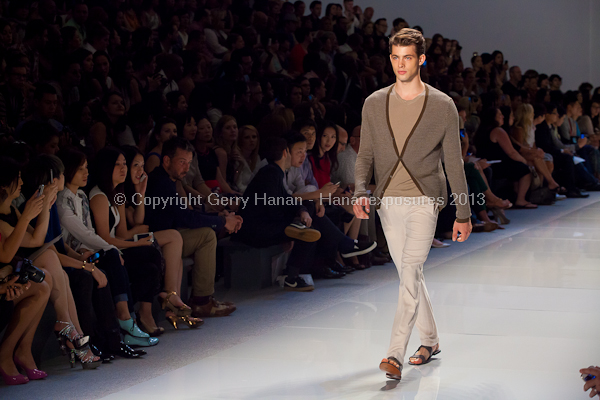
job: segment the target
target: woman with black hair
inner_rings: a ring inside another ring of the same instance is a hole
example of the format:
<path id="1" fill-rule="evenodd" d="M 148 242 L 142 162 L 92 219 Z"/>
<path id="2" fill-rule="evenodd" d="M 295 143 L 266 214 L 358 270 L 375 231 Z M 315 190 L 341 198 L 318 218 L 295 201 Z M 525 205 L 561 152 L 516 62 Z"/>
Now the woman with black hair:
<path id="1" fill-rule="evenodd" d="M 513 208 L 518 209 L 534 209 L 538 206 L 526 200 L 526 195 L 529 189 L 531 182 L 531 176 L 529 168 L 526 161 L 513 146 L 508 134 L 502 127 L 505 123 L 505 118 L 501 110 L 497 108 L 489 108 L 481 114 L 481 123 L 475 135 L 474 140 L 477 151 L 477 156 L 489 160 L 498 160 L 502 161 L 491 165 L 494 178 L 501 179 L 506 179 L 514 183 L 515 187 L 516 197 Z"/>
<path id="2" fill-rule="evenodd" d="M 54 306 L 57 318 L 53 328 L 63 351 L 69 350 L 71 363 L 78 359 L 85 369 L 97 367 L 101 359 L 94 356 L 88 344 L 89 337 L 84 335 L 78 320 L 77 311 L 69 285 L 69 278 L 63 269 L 57 256 L 51 249 L 44 250 L 38 255 L 38 251 L 44 243 L 48 228 L 50 216 L 50 209 L 56 199 L 58 182 L 47 185 L 41 193 L 38 189 L 26 203 L 22 214 L 11 205 L 12 201 L 20 195 L 22 183 L 19 166 L 11 159 L 2 157 L 0 161 L 0 197 L 2 201 L 0 205 L 0 234 L 3 242 L 2 251 L 3 261 L 8 264 L 17 256 L 21 258 L 29 258 L 39 268 L 45 272 L 47 282 L 51 287 L 50 300 Z M 30 222 L 36 218 L 35 227 L 30 227 Z"/>
<path id="3" fill-rule="evenodd" d="M 99 80 L 94 79 L 94 62 L 92 53 L 88 50 L 83 48 L 79 48 L 72 53 L 72 57 L 76 59 L 81 66 L 81 78 L 79 86 L 80 96 L 80 101 L 87 103 L 92 100 L 100 99 L 102 96 L 102 87 L 98 81 Z"/>
<path id="4" fill-rule="evenodd" d="M 134 235 L 148 233 L 148 225 L 141 225 L 129 230 L 127 226 L 124 196 L 124 185 L 127 175 L 127 166 L 125 156 L 121 150 L 111 147 L 106 147 L 96 154 L 93 172 L 94 180 L 96 184 L 90 192 L 90 206 L 98 235 L 108 243 L 120 249 L 124 260 L 124 264 L 129 276 L 133 278 L 131 288 L 134 303 L 140 302 L 139 316 L 138 320 L 141 328 L 153 337 L 163 333 L 164 329 L 157 327 L 152 314 L 152 304 L 154 296 L 160 292 L 160 280 L 162 276 L 162 260 L 160 252 L 154 247 L 154 239 L 152 235 L 132 241 Z"/>
<path id="5" fill-rule="evenodd" d="M 103 98 L 101 104 L 101 112 L 99 112 L 95 122 L 90 129 L 90 138 L 86 142 L 91 145 L 94 153 L 109 145 L 113 146 L 132 145 L 136 145 L 132 131 L 126 123 L 125 114 L 125 106 L 123 98 L 121 94 L 117 92 L 109 92 Z"/>
<path id="6" fill-rule="evenodd" d="M 145 169 L 148 174 L 154 170 L 157 167 L 161 165 L 162 155 L 161 157 L 162 149 L 162 145 L 171 138 L 177 136 L 177 128 L 175 120 L 168 118 L 163 118 L 157 122 L 151 134 L 147 148 L 151 149 L 149 153 L 146 156 L 146 162 Z"/>
<path id="7" fill-rule="evenodd" d="M 177 330 L 177 323 L 181 321 L 192 327 L 200 326 L 204 321 L 191 317 L 191 308 L 182 301 L 178 293 L 180 292 L 183 271 L 182 254 L 183 241 L 181 235 L 176 229 L 153 232 L 154 238 L 162 251 L 165 267 L 163 284 L 165 289 L 159 293 L 163 309 L 166 309 L 166 318 Z M 148 179 L 144 171 L 144 157 L 137 147 L 125 146 L 123 150 L 128 168 L 124 191 L 127 201 L 125 205 L 125 217 L 127 221 L 128 233 L 138 229 L 147 229 L 147 225 L 143 225 L 145 217 L 145 209 L 144 200 Z"/>

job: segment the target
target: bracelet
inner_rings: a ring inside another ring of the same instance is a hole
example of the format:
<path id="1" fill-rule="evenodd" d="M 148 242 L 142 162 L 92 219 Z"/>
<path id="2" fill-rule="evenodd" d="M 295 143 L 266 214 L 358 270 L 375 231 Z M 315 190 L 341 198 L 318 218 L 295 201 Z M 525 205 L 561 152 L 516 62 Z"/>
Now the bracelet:
<path id="1" fill-rule="evenodd" d="M 83 270 L 87 269 L 85 268 L 87 263 L 84 259 L 82 267 Z"/>

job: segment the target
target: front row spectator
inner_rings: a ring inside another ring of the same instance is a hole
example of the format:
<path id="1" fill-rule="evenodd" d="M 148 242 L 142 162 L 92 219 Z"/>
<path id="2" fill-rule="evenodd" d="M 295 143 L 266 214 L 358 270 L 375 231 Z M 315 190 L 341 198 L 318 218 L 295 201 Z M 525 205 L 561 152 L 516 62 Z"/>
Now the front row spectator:
<path id="1" fill-rule="evenodd" d="M 241 213 L 245 221 L 241 229 L 232 239 L 240 241 L 254 247 L 265 247 L 284 243 L 294 239 L 294 243 L 287 265 L 287 276 L 285 280 L 285 289 L 297 291 L 312 291 L 315 287 L 308 284 L 299 276 L 300 272 L 311 269 L 310 268 L 317 253 L 329 263 L 334 263 L 338 250 L 344 258 L 366 254 L 376 247 L 376 242 L 359 242 L 346 237 L 324 214 L 324 207 L 318 202 L 314 206 L 309 202 L 304 205 L 286 191 L 284 184 L 285 172 L 291 165 L 291 155 L 286 140 L 281 138 L 273 138 L 267 148 L 266 157 L 269 164 L 260 169 L 245 191 L 247 202 Z M 295 143 L 299 141 L 289 141 Z"/>
<path id="2" fill-rule="evenodd" d="M 124 341 L 127 345 L 146 346 L 152 346 L 158 344 L 158 339 L 150 337 L 147 333 L 140 330 L 136 322 L 132 317 L 133 311 L 133 299 L 130 286 L 130 278 L 134 285 L 147 278 L 140 276 L 129 276 L 124 266 L 124 262 L 117 248 L 103 240 L 95 231 L 92 224 L 89 201 L 82 188 L 87 186 L 88 176 L 88 164 L 85 154 L 76 149 L 65 149 L 59 155 L 65 167 L 65 189 L 58 194 L 57 205 L 65 244 L 78 252 L 97 251 L 104 250 L 104 254 L 97 263 L 97 267 L 104 271 L 110 285 L 117 316 L 121 330 L 125 332 Z"/>
<path id="3" fill-rule="evenodd" d="M 157 167 L 149 174 L 146 196 L 155 200 L 160 199 L 165 206 L 147 207 L 144 221 L 152 232 L 160 231 L 168 229 L 178 229 L 183 239 L 183 248 L 182 257 L 188 257 L 194 255 L 194 265 L 192 273 L 192 317 L 200 318 L 230 315 L 237 308 L 231 303 L 218 302 L 213 296 L 216 270 L 216 257 L 217 237 L 215 232 L 219 232 L 224 228 L 229 232 L 236 232 L 242 224 L 242 219 L 232 213 L 225 212 L 220 216 L 212 216 L 180 206 L 174 199 L 180 199 L 177 190 L 177 182 L 183 180 L 193 159 L 193 147 L 188 141 L 180 137 L 174 137 L 163 143 L 161 165 Z"/>

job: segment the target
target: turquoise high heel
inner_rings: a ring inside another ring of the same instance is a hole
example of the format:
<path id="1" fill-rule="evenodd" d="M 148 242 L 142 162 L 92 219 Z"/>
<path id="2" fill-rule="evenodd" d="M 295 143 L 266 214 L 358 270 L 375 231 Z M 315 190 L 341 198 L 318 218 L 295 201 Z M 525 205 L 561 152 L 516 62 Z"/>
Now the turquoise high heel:
<path id="1" fill-rule="evenodd" d="M 120 327 L 124 334 L 124 343 L 130 346 L 135 346 L 148 347 L 153 346 L 158 344 L 159 340 L 158 338 L 151 337 L 140 329 L 133 319 L 130 319 L 125 321 L 119 320 Z"/>

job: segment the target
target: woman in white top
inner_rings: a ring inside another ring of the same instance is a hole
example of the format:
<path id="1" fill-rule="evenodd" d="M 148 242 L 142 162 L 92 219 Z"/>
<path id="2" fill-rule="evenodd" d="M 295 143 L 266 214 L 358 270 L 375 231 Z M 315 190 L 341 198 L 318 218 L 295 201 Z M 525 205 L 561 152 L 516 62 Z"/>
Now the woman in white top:
<path id="1" fill-rule="evenodd" d="M 240 149 L 242 157 L 240 159 L 238 165 L 238 171 L 235 183 L 239 191 L 243 193 L 258 170 L 261 166 L 261 160 L 258 154 L 259 146 L 259 135 L 257 130 L 254 126 L 246 125 L 241 128 L 240 129 L 238 137 L 238 145 Z"/>
<path id="2" fill-rule="evenodd" d="M 130 283 L 130 278 L 124 266 L 124 261 L 116 247 L 108 243 L 96 233 L 92 225 L 89 202 L 87 197 L 81 188 L 87 186 L 88 174 L 86 155 L 77 149 L 64 149 L 59 155 L 65 167 L 65 189 L 59 193 L 57 203 L 59 218 L 61 223 L 64 243 L 76 251 L 97 251 L 104 250 L 104 254 L 99 260 L 97 266 L 104 271 L 109 282 L 120 326 L 124 334 L 124 342 L 129 345 L 146 346 L 151 346 L 158 343 L 158 338 L 152 338 L 146 333 L 141 331 L 132 317 L 133 311 L 133 304 Z M 136 281 L 145 277 L 132 276 L 131 280 Z"/>

